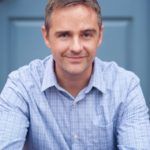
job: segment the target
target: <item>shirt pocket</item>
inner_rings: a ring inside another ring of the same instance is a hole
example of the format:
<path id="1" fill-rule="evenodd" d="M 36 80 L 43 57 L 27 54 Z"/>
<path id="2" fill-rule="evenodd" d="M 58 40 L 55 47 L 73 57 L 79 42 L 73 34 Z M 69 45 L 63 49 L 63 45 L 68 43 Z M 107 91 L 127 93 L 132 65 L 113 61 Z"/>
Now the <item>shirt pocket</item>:
<path id="1" fill-rule="evenodd" d="M 93 146 L 93 149 L 96 150 L 102 149 L 103 150 L 111 150 L 115 149 L 113 147 L 114 139 L 113 135 L 114 137 L 113 131 L 114 133 L 114 121 L 105 121 L 99 116 L 95 116 L 97 117 L 93 118 L 92 123 L 92 128 L 90 133 L 91 135 L 90 134 L 90 139 L 89 139 Z"/>

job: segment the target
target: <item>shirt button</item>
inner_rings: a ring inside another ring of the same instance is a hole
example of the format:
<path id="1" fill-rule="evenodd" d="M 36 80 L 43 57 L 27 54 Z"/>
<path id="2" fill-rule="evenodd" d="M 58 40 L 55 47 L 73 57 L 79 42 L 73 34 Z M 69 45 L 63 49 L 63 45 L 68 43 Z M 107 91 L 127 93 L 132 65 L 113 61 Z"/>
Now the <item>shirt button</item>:
<path id="1" fill-rule="evenodd" d="M 80 137 L 76 134 L 72 135 L 74 136 L 74 139 L 78 139 Z"/>

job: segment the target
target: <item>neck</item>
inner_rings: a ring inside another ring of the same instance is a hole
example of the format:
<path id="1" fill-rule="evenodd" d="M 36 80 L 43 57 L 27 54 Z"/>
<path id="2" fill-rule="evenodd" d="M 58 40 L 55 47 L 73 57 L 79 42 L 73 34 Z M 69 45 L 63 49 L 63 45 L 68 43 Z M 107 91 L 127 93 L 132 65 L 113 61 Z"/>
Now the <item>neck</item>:
<path id="1" fill-rule="evenodd" d="M 84 87 L 86 87 L 89 82 L 91 75 L 92 71 L 92 67 L 90 70 L 90 71 L 80 74 L 76 75 L 74 75 L 62 72 L 57 72 L 56 70 L 56 74 L 58 82 L 62 88 L 63 87 L 66 90 L 73 96 L 75 97 Z"/>

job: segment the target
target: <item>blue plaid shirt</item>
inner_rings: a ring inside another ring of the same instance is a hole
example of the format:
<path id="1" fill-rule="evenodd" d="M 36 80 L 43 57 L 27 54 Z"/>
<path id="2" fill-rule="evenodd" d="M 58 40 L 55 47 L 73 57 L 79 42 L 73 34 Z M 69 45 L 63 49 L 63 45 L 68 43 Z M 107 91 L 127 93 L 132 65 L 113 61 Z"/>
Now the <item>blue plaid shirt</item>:
<path id="1" fill-rule="evenodd" d="M 88 85 L 75 97 L 63 89 L 57 82 L 53 68 L 53 59 L 51 55 L 43 60 L 35 60 L 28 65 L 21 68 L 11 73 L 8 78 L 7 82 L 0 96 L 0 150 L 18 150 L 23 149 L 25 143 L 27 150 L 112 150 L 116 149 L 123 150 L 150 150 L 150 125 L 149 121 L 148 110 L 139 84 L 139 80 L 134 74 L 119 67 L 113 62 L 104 62 L 95 57 L 94 66 L 92 75 Z"/>

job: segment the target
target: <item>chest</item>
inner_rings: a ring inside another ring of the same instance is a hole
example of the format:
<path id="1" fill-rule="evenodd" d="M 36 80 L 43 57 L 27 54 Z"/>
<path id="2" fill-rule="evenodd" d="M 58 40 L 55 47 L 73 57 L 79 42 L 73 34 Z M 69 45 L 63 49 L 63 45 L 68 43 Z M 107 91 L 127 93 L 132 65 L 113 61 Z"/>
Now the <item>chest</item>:
<path id="1" fill-rule="evenodd" d="M 36 143 L 43 143 L 44 146 L 49 149 L 55 147 L 55 149 L 59 149 L 63 147 L 63 149 L 113 149 L 115 141 L 114 134 L 115 136 L 116 112 L 113 107 L 111 108 L 112 103 L 104 103 L 105 98 L 99 93 L 91 94 L 85 96 L 77 102 L 74 101 L 65 95 L 61 93 L 57 93 L 56 95 L 48 94 L 40 98 L 43 99 L 39 101 L 35 100 L 31 110 L 30 126 L 29 135 L 32 135 L 28 137 L 40 142 Z M 36 145 L 32 143 L 32 146 L 36 146 L 40 147 L 42 144 Z"/>

